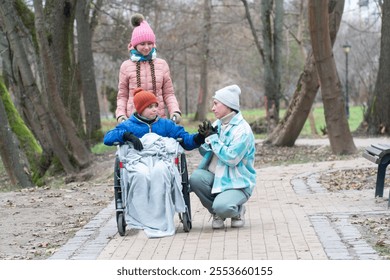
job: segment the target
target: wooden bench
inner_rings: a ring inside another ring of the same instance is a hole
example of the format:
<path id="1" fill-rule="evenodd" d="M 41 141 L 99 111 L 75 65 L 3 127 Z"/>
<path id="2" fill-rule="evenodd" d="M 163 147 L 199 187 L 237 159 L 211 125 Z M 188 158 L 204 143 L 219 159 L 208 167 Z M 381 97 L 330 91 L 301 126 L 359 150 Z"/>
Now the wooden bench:
<path id="1" fill-rule="evenodd" d="M 378 165 L 376 184 L 375 197 L 380 196 L 378 197 L 383 197 L 385 177 L 386 173 L 386 169 L 390 162 L 390 145 L 386 144 L 373 144 L 366 148 L 363 154 L 363 157 Z M 389 196 L 389 200 L 388 204 L 390 205 L 390 193 Z"/>

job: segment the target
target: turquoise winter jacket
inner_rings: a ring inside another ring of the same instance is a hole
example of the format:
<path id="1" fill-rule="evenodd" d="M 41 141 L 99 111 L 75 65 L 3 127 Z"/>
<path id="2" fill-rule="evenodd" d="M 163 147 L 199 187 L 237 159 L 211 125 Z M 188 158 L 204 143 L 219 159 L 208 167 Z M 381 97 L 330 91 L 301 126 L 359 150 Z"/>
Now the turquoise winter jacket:
<path id="1" fill-rule="evenodd" d="M 250 196 L 256 183 L 256 172 L 254 167 L 255 151 L 255 145 L 254 136 L 250 126 L 245 120 L 240 111 L 229 123 L 223 132 L 221 132 L 221 121 L 217 120 L 213 125 L 218 127 L 218 133 L 210 136 L 206 138 L 206 143 L 201 146 L 201 151 L 203 158 L 199 166 L 200 169 L 207 169 L 214 153 L 218 158 L 212 190 L 212 193 L 219 193 L 229 189 L 243 189 Z"/>

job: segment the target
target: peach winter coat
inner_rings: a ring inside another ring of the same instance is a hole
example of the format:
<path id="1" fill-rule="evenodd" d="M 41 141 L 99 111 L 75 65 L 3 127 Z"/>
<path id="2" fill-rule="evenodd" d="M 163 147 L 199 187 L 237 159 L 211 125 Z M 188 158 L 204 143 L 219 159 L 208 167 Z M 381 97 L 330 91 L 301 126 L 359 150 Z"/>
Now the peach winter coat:
<path id="1" fill-rule="evenodd" d="M 156 95 L 158 102 L 158 112 L 159 116 L 164 118 L 167 117 L 166 110 L 167 107 L 169 115 L 171 115 L 175 112 L 181 112 L 179 108 L 178 102 L 174 94 L 173 84 L 170 75 L 169 67 L 166 61 L 160 58 L 156 58 L 153 60 L 156 80 Z M 128 117 L 134 112 L 133 95 L 134 90 L 137 88 L 136 63 L 129 59 L 122 63 L 119 74 L 119 79 L 117 100 L 116 119 L 124 115 Z M 151 69 L 149 62 L 140 62 L 140 74 L 141 88 L 148 91 L 153 92 L 153 87 Z"/>

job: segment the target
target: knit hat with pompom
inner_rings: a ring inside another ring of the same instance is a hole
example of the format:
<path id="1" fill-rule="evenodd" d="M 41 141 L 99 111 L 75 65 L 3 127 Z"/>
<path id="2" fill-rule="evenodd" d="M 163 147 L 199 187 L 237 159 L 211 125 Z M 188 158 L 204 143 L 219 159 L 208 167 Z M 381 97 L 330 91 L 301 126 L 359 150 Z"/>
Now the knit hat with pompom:
<path id="1" fill-rule="evenodd" d="M 134 48 L 139 44 L 145 42 L 152 42 L 154 45 L 156 40 L 155 35 L 153 31 L 147 22 L 142 14 L 134 14 L 131 19 L 131 23 L 134 28 L 132 34 L 131 40 L 131 44 Z"/>
<path id="2" fill-rule="evenodd" d="M 136 88 L 134 91 L 134 97 L 133 99 L 134 105 L 138 114 L 141 114 L 144 110 L 146 108 L 150 105 L 154 103 L 158 103 L 158 101 L 155 95 L 152 93 L 148 91 L 146 91 L 141 88 Z"/>

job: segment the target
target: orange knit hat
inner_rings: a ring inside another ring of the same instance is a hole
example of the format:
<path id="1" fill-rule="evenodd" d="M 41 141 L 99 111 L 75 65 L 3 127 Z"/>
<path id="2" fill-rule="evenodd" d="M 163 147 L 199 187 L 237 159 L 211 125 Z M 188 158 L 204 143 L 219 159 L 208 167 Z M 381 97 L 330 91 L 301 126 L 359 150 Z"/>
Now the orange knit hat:
<path id="1" fill-rule="evenodd" d="M 158 101 L 155 95 L 152 93 L 148 91 L 146 91 L 141 88 L 136 88 L 134 91 L 134 96 L 133 100 L 137 113 L 141 114 L 144 110 L 145 108 L 154 103 L 158 103 Z"/>

